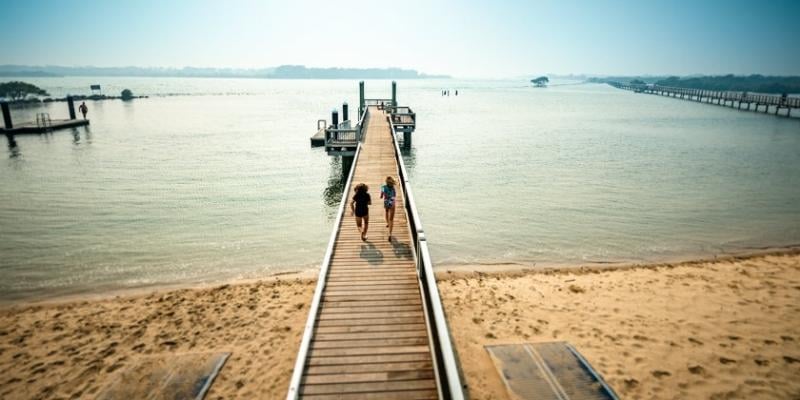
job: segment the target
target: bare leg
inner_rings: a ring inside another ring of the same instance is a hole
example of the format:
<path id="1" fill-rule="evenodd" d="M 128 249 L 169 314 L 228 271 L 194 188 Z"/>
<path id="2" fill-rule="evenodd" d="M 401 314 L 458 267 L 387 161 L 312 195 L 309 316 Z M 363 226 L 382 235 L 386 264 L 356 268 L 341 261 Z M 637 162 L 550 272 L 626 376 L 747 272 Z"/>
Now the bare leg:
<path id="1" fill-rule="evenodd" d="M 355 217 L 356 224 L 359 231 L 359 232 L 364 232 L 363 231 L 362 228 L 362 217 Z M 363 235 L 363 233 L 362 233 L 362 237 Z"/>
<path id="2" fill-rule="evenodd" d="M 395 213 L 395 206 L 394 204 L 391 208 L 387 209 L 388 219 L 387 217 L 388 223 L 388 232 L 389 240 L 391 240 L 391 238 L 393 227 L 393 220 Z"/>
<path id="3" fill-rule="evenodd" d="M 384 218 L 386 223 L 386 227 L 389 227 L 389 209 L 384 207 Z"/>
<path id="4" fill-rule="evenodd" d="M 369 216 L 367 215 L 363 217 L 363 228 L 361 236 L 362 241 L 366 241 L 369 222 Z"/>

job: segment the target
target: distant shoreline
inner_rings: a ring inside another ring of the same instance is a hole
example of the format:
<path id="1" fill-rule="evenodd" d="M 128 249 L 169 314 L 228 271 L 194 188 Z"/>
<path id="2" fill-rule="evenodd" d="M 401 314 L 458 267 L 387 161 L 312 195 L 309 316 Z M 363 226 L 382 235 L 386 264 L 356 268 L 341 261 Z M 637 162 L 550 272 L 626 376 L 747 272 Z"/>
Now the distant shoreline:
<path id="1" fill-rule="evenodd" d="M 190 67 L 178 68 L 107 67 L 90 67 L 39 66 L 17 65 L 0 65 L 0 78 L 41 77 L 151 77 L 166 78 L 170 77 L 187 78 L 243 78 L 266 79 L 451 79 L 448 75 L 422 73 L 412 69 L 392 68 L 340 68 L 336 67 L 324 68 L 316 68 L 299 65 L 285 65 L 269 68 L 244 69 L 228 68 L 194 68 Z"/>

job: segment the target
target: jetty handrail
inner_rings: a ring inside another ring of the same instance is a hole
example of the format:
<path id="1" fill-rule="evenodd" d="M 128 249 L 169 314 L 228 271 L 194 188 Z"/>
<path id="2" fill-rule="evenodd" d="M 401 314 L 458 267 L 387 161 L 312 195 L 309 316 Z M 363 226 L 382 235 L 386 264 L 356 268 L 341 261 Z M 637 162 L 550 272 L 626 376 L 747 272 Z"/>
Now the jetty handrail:
<path id="1" fill-rule="evenodd" d="M 405 205 L 416 251 L 417 274 L 422 288 L 423 301 L 426 305 L 426 315 L 431 335 L 434 359 L 434 369 L 437 380 L 440 397 L 444 399 L 461 400 L 465 398 L 462 384 L 461 373 L 453 345 L 433 270 L 433 266 L 424 232 L 411 189 L 408 176 L 397 139 L 397 132 L 391 117 L 387 115 L 395 151 L 395 156 L 399 169 L 400 181 L 403 186 Z"/>
<path id="2" fill-rule="evenodd" d="M 326 130 L 326 143 L 354 143 L 360 141 L 360 129 L 356 128 L 331 128 Z"/>
<path id="3" fill-rule="evenodd" d="M 326 283 L 326 278 L 329 270 L 335 244 L 340 230 L 338 228 L 341 224 L 342 220 L 348 200 L 348 190 L 351 184 L 362 145 L 358 143 L 351 168 L 343 190 L 342 198 L 337 212 L 337 216 L 321 266 L 316 288 L 312 300 L 300 347 L 290 383 L 287 400 L 296 400 L 299 396 L 299 390 L 305 369 L 309 348 L 313 337 L 314 329 Z"/>

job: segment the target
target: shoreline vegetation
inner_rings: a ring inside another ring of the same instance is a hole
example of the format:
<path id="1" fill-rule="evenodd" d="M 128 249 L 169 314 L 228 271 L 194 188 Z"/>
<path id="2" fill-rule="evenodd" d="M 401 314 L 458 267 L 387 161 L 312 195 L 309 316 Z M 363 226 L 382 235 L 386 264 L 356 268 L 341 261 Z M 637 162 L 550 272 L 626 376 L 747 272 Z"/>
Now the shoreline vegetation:
<path id="1" fill-rule="evenodd" d="M 566 269 L 501 272 L 462 271 L 438 273 L 438 284 L 470 394 L 473 399 L 507 399 L 506 392 L 483 346 L 489 344 L 566 340 L 575 345 L 623 398 L 792 398 L 800 393 L 800 382 L 793 378 L 800 374 L 800 327 L 792 317 L 800 311 L 800 250 L 762 255 L 612 269 Z M 0 397 L 7 399 L 79 398 L 95 396 L 140 358 L 165 358 L 185 352 L 229 351 L 233 353 L 209 392 L 209 398 L 285 397 L 316 279 L 287 275 L 245 283 L 202 288 L 170 290 L 112 298 L 0 306 Z"/>
<path id="2" fill-rule="evenodd" d="M 125 89 L 121 91 L 120 96 L 107 95 L 103 94 L 79 95 L 72 95 L 61 98 L 50 97 L 48 92 L 30 83 L 18 81 L 11 81 L 9 82 L 0 82 L 0 99 L 10 104 L 32 104 L 56 102 L 64 102 L 72 98 L 73 101 L 90 100 L 120 100 L 127 101 L 135 99 L 148 98 L 148 96 L 135 96 L 130 89 Z M 46 98 L 40 100 L 40 96 Z"/>
<path id="3" fill-rule="evenodd" d="M 634 84 L 653 84 L 661 86 L 703 90 L 724 91 L 734 91 L 771 94 L 800 94 L 800 76 L 765 76 L 756 74 L 745 76 L 738 76 L 729 74 L 722 76 L 688 76 L 684 77 L 672 76 L 627 76 L 599 77 L 589 78 L 587 82 L 596 83 L 622 82 Z"/>

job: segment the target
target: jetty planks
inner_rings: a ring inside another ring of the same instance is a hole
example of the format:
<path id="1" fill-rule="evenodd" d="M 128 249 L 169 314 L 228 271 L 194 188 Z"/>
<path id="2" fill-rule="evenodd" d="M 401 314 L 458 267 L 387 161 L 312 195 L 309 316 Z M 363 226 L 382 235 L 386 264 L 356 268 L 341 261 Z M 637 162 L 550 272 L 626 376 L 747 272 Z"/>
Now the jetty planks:
<path id="1" fill-rule="evenodd" d="M 430 342 L 416 270 L 411 233 L 408 226 L 401 184 L 396 185 L 397 196 L 394 230 L 390 241 L 384 219 L 380 188 L 387 176 L 399 177 L 392 134 L 385 113 L 371 106 L 366 119 L 361 151 L 353 166 L 353 177 L 346 206 L 335 244 L 318 315 L 316 320 L 299 392 L 300 398 L 321 399 L 434 399 L 438 397 Z M 372 202 L 369 213 L 368 240 L 362 241 L 350 208 L 354 186 L 360 183 L 368 184 Z"/>

